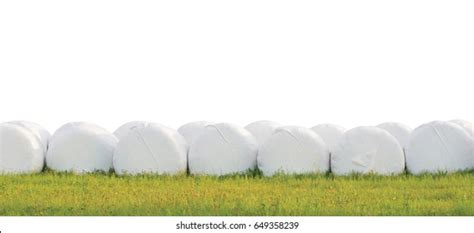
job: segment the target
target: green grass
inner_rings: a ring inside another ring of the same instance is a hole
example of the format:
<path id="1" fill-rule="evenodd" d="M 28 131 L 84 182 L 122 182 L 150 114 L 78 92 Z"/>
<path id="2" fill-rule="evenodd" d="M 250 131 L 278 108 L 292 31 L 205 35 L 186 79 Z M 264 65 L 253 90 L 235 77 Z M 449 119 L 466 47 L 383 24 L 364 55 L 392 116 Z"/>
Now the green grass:
<path id="1" fill-rule="evenodd" d="M 354 175 L 349 177 L 335 177 L 329 174 L 325 175 L 280 176 L 269 178 L 263 177 L 257 173 L 224 177 L 156 176 L 121 177 L 111 174 L 76 175 L 46 171 L 45 173 L 33 175 L 22 175 L 0 176 L 0 215 L 125 215 L 179 216 L 184 215 L 200 216 L 229 215 L 249 216 L 256 215 L 284 216 L 387 215 L 474 215 L 474 172 L 417 176 L 403 175 L 390 177 Z"/>

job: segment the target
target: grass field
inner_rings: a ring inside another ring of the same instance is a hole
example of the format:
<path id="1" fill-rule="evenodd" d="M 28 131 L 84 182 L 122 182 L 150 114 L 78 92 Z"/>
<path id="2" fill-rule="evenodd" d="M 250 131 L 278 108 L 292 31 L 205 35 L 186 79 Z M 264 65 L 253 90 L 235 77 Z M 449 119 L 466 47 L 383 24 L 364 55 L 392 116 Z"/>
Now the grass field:
<path id="1" fill-rule="evenodd" d="M 251 216 L 256 215 L 324 216 L 347 215 L 474 215 L 474 172 L 452 174 L 426 175 L 419 176 L 403 175 L 391 177 L 365 176 L 335 177 L 331 175 L 281 176 L 266 178 L 256 174 L 222 177 L 158 176 L 121 177 L 110 174 L 100 174 L 78 175 L 48 172 L 42 174 L 32 175 L 0 176 L 0 215 L 141 215 L 190 215 L 194 216 L 227 215 Z"/>

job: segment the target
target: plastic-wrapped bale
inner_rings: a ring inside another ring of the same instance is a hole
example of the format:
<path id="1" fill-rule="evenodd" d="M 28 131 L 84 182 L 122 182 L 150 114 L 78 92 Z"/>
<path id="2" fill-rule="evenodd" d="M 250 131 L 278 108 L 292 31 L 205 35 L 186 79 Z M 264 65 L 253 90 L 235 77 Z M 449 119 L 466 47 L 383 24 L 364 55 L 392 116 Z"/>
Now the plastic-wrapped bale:
<path id="1" fill-rule="evenodd" d="M 277 128 L 281 127 L 281 125 L 275 122 L 271 121 L 267 121 L 263 120 L 265 121 L 257 121 L 249 124 L 244 128 L 254 135 L 259 145 L 262 145 L 274 132 Z"/>
<path id="2" fill-rule="evenodd" d="M 44 149 L 41 141 L 35 134 L 26 128 L 16 124 L 4 123 L 0 125 L 0 174 L 11 174 L 34 173 L 42 171 L 44 164 Z"/>
<path id="3" fill-rule="evenodd" d="M 24 121 L 11 121 L 6 123 L 15 124 L 21 126 L 27 129 L 33 133 L 40 141 L 44 150 L 44 153 L 46 153 L 50 137 L 51 137 L 50 133 L 44 128 L 40 125 L 32 122 Z"/>
<path id="4" fill-rule="evenodd" d="M 56 171 L 67 171 L 77 173 L 84 173 L 98 171 L 109 171 L 112 167 L 113 154 L 118 140 L 113 134 L 102 128 L 94 124 L 82 122 L 69 123 L 59 128 L 50 139 L 49 147 L 46 156 L 46 163 L 49 168 Z"/>
<path id="5" fill-rule="evenodd" d="M 192 174 L 224 175 L 228 174 L 243 173 L 255 168 L 258 148 L 257 142 L 254 136 L 249 132 L 243 128 L 227 123 L 219 123 L 221 124 L 210 125 L 206 126 L 201 135 L 192 141 L 189 151 L 188 158 L 189 169 Z"/>
<path id="6" fill-rule="evenodd" d="M 278 173 L 289 174 L 323 173 L 329 171 L 329 152 L 324 140 L 313 131 L 309 129 L 301 127 L 286 126 L 286 127 L 279 127 L 261 147 L 258 156 L 257 155 L 258 166 L 265 176 L 271 176 Z"/>
<path id="7" fill-rule="evenodd" d="M 474 127 L 472 123 L 468 121 L 459 119 L 456 119 L 449 122 L 454 123 L 460 126 L 468 132 L 471 137 L 473 137 L 474 135 Z"/>
<path id="8" fill-rule="evenodd" d="M 333 152 L 331 158 L 331 168 L 333 173 L 337 175 L 348 175 L 352 173 L 388 175 L 403 173 L 405 165 L 404 153 L 396 138 L 386 131 L 376 127 L 368 126 L 363 126 L 352 129 L 346 132 L 343 136 Z"/>
<path id="9" fill-rule="evenodd" d="M 126 136 L 132 131 L 137 128 L 142 128 L 147 126 L 148 124 L 148 122 L 142 121 L 130 121 L 132 122 L 128 122 L 122 125 L 114 131 L 114 135 L 116 136 L 118 140 L 120 140 Z"/>
<path id="10" fill-rule="evenodd" d="M 377 126 L 377 127 L 387 131 L 388 132 L 397 139 L 397 140 L 404 150 L 405 149 L 406 149 L 408 145 L 409 138 L 412 131 L 413 130 L 409 127 L 401 123 L 393 122 L 386 122 L 388 123 L 383 123 Z"/>
<path id="11" fill-rule="evenodd" d="M 195 121 L 197 122 L 192 122 L 185 124 L 180 127 L 179 126 L 178 132 L 185 138 L 189 145 L 190 143 L 203 132 L 204 128 L 208 125 L 213 124 L 213 123 L 205 121 Z"/>
<path id="12" fill-rule="evenodd" d="M 336 125 L 332 124 L 321 124 L 311 128 L 314 132 L 320 136 L 326 144 L 330 152 L 332 153 L 336 146 L 346 130 L 341 126 Z"/>
<path id="13" fill-rule="evenodd" d="M 474 143 L 473 138 L 469 135 L 467 131 L 457 124 L 449 122 L 435 121 L 423 125 L 415 129 L 410 136 L 409 144 L 406 150 L 407 170 L 413 174 L 427 173 L 450 172 L 460 171 L 474 168 Z"/>
<path id="14" fill-rule="evenodd" d="M 120 175 L 127 174 L 131 175 L 142 174 L 177 174 L 186 172 L 187 164 L 187 144 L 184 137 L 175 130 L 158 124 L 150 123 L 146 126 L 132 129 L 129 134 L 120 140 L 114 153 L 113 164 L 115 172 Z"/>

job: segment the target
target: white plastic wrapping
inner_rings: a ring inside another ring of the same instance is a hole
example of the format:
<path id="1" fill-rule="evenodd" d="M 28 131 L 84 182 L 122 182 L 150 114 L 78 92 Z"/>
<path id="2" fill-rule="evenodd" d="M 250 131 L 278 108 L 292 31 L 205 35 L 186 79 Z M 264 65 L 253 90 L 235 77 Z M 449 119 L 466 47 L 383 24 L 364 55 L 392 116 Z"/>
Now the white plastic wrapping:
<path id="1" fill-rule="evenodd" d="M 187 166 L 187 144 L 184 137 L 179 134 L 176 130 L 156 124 L 150 123 L 146 126 L 131 129 L 129 133 L 120 140 L 114 153 L 113 164 L 115 172 L 120 175 L 127 174 L 133 175 L 146 173 L 149 174 L 172 174 L 185 173 Z"/>
<path id="2" fill-rule="evenodd" d="M 255 137 L 249 132 L 243 128 L 227 123 L 219 123 L 221 124 L 210 125 L 206 126 L 201 135 L 192 141 L 189 151 L 188 158 L 189 169 L 192 174 L 222 175 L 246 172 L 256 167 L 256 162 L 258 147 Z"/>
<path id="3" fill-rule="evenodd" d="M 10 174 L 33 173 L 42 171 L 44 164 L 44 148 L 39 138 L 32 132 L 23 126 L 8 123 L 0 124 L 0 174 Z"/>
<path id="4" fill-rule="evenodd" d="M 113 134 L 102 128 L 94 124 L 82 122 L 69 123 L 63 126 L 56 131 L 50 140 L 48 151 L 46 157 L 46 165 L 53 170 L 60 171 L 68 171 L 78 173 L 82 173 L 98 171 L 109 171 L 112 167 L 112 163 L 113 153 L 118 140 Z"/>
<path id="5" fill-rule="evenodd" d="M 244 128 L 254 135 L 259 145 L 262 145 L 274 132 L 277 128 L 281 127 L 281 125 L 277 123 L 276 122 L 263 120 L 264 121 L 257 121 L 249 124 Z"/>
<path id="6" fill-rule="evenodd" d="M 49 139 L 51 136 L 49 132 L 46 129 L 39 125 L 35 123 L 26 121 L 11 121 L 6 123 L 15 124 L 21 126 L 31 131 L 40 141 L 44 150 L 44 153 L 46 153 L 49 141 Z"/>
<path id="7" fill-rule="evenodd" d="M 408 145 L 408 143 L 410 135 L 412 131 L 413 130 L 409 127 L 401 123 L 393 122 L 388 122 L 378 125 L 377 127 L 385 130 L 395 137 L 402 147 L 404 150 Z"/>
<path id="8" fill-rule="evenodd" d="M 141 128 L 146 127 L 148 123 L 144 121 L 130 121 L 132 122 L 128 122 L 122 125 L 114 131 L 114 134 L 117 138 L 119 140 L 126 136 L 132 131 L 137 128 Z"/>
<path id="9" fill-rule="evenodd" d="M 261 147 L 257 157 L 258 166 L 265 176 L 271 176 L 277 173 L 290 174 L 323 173 L 329 171 L 329 151 L 323 139 L 310 129 L 299 127 L 287 126 L 278 128 L 265 142 Z"/>
<path id="10" fill-rule="evenodd" d="M 179 126 L 178 132 L 185 138 L 189 145 L 192 141 L 203 132 L 204 128 L 208 125 L 213 124 L 213 123 L 205 121 L 197 121 L 195 122 L 191 122 L 181 126 L 180 128 Z"/>
<path id="11" fill-rule="evenodd" d="M 410 136 L 409 144 L 406 150 L 407 169 L 410 173 L 417 174 L 424 173 L 451 172 L 465 170 L 474 168 L 474 154 L 473 149 L 474 145 L 473 138 L 460 126 L 454 123 L 449 122 L 435 121 L 423 125 L 415 129 Z"/>
<path id="12" fill-rule="evenodd" d="M 382 175 L 398 174 L 403 172 L 405 167 L 405 162 L 403 150 L 396 138 L 386 131 L 376 127 L 366 126 L 354 128 L 345 133 L 333 152 L 331 158 L 331 168 L 333 173 L 337 175 L 347 175 L 353 173 L 358 173 L 365 174 L 372 173 Z"/>
<path id="13" fill-rule="evenodd" d="M 332 152 L 333 151 L 346 130 L 341 126 L 336 125 L 332 124 L 321 124 L 310 128 L 320 136 L 326 144 L 330 152 Z"/>
<path id="14" fill-rule="evenodd" d="M 460 126 L 468 132 L 471 137 L 473 137 L 474 135 L 474 127 L 472 123 L 468 121 L 459 119 L 454 119 L 456 120 L 451 120 L 450 122 L 454 123 Z"/>

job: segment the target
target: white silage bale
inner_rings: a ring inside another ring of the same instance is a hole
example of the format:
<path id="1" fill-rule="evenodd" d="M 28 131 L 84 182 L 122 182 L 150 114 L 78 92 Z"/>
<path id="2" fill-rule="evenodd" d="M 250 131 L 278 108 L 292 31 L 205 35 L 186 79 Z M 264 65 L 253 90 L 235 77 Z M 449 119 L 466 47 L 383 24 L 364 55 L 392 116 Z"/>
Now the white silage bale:
<path id="1" fill-rule="evenodd" d="M 10 174 L 33 173 L 39 172 L 43 169 L 44 163 L 44 149 L 41 141 L 35 134 L 26 128 L 16 124 L 4 123 L 0 125 L 0 174 Z"/>
<path id="2" fill-rule="evenodd" d="M 410 136 L 409 144 L 406 150 L 407 170 L 413 174 L 427 173 L 448 172 L 460 171 L 474 168 L 474 148 L 473 138 L 469 135 L 467 131 L 457 124 L 451 122 L 435 121 L 423 125 L 415 129 Z"/>
<path id="3" fill-rule="evenodd" d="M 188 158 L 189 169 L 192 174 L 223 175 L 246 172 L 255 168 L 258 149 L 258 145 L 254 136 L 245 129 L 228 123 L 215 124 L 207 125 L 199 137 L 192 141 L 189 151 Z"/>
<path id="4" fill-rule="evenodd" d="M 471 137 L 473 137 L 474 135 L 474 127 L 472 123 L 468 121 L 459 119 L 456 119 L 449 122 L 454 123 L 460 126 L 468 132 Z"/>
<path id="5" fill-rule="evenodd" d="M 332 124 L 321 124 L 311 128 L 314 132 L 320 136 L 326 144 L 330 152 L 332 152 L 335 148 L 339 141 L 342 137 L 345 131 L 346 131 L 344 127 Z"/>
<path id="6" fill-rule="evenodd" d="M 213 124 L 213 123 L 205 121 L 195 121 L 197 122 L 192 122 L 185 124 L 178 128 L 178 132 L 185 138 L 189 145 L 190 143 L 203 132 L 204 128 L 208 125 Z"/>
<path id="7" fill-rule="evenodd" d="M 45 153 L 46 153 L 49 141 L 51 134 L 44 128 L 40 125 L 33 122 L 23 121 L 11 121 L 6 123 L 15 124 L 21 126 L 27 129 L 33 133 L 40 141 L 42 145 L 44 152 Z"/>
<path id="8" fill-rule="evenodd" d="M 290 126 L 278 128 L 265 142 L 261 147 L 258 156 L 258 166 L 265 176 L 271 176 L 278 173 L 289 174 L 323 173 L 329 171 L 329 152 L 324 140 L 313 131 L 307 128 Z"/>
<path id="9" fill-rule="evenodd" d="M 274 132 L 277 128 L 281 127 L 282 126 L 278 123 L 271 121 L 261 120 L 263 121 L 257 121 L 249 124 L 244 128 L 254 135 L 259 145 L 262 145 Z"/>
<path id="10" fill-rule="evenodd" d="M 128 122 L 122 125 L 114 131 L 114 134 L 117 138 L 119 140 L 123 138 L 129 134 L 129 133 L 135 129 L 140 128 L 146 127 L 148 124 L 148 122 L 142 121 L 130 121 L 132 122 Z"/>
<path id="11" fill-rule="evenodd" d="M 412 131 L 413 130 L 409 127 L 401 123 L 393 122 L 388 122 L 377 125 L 377 127 L 387 131 L 388 132 L 393 136 L 395 137 L 402 147 L 404 149 L 408 146 L 409 138 Z"/>
<path id="12" fill-rule="evenodd" d="M 113 134 L 102 128 L 94 124 L 82 122 L 75 122 L 66 124 L 58 129 L 51 138 L 46 158 L 46 163 L 49 168 L 56 171 L 67 171 L 77 173 L 82 173 L 98 171 L 109 171 L 112 167 L 112 160 L 114 151 L 118 140 Z"/>
<path id="13" fill-rule="evenodd" d="M 386 131 L 376 127 L 368 126 L 353 128 L 346 132 L 343 136 L 333 152 L 331 158 L 331 168 L 333 173 L 337 175 L 348 175 L 352 173 L 388 175 L 403 173 L 405 166 L 405 162 L 403 150 L 396 138 Z"/>
<path id="14" fill-rule="evenodd" d="M 133 175 L 140 174 L 177 174 L 186 172 L 187 164 L 187 144 L 184 138 L 175 130 L 158 124 L 150 123 L 146 126 L 132 129 L 127 135 L 120 140 L 114 153 L 113 164 L 115 172 L 120 175 L 127 174 Z"/>

